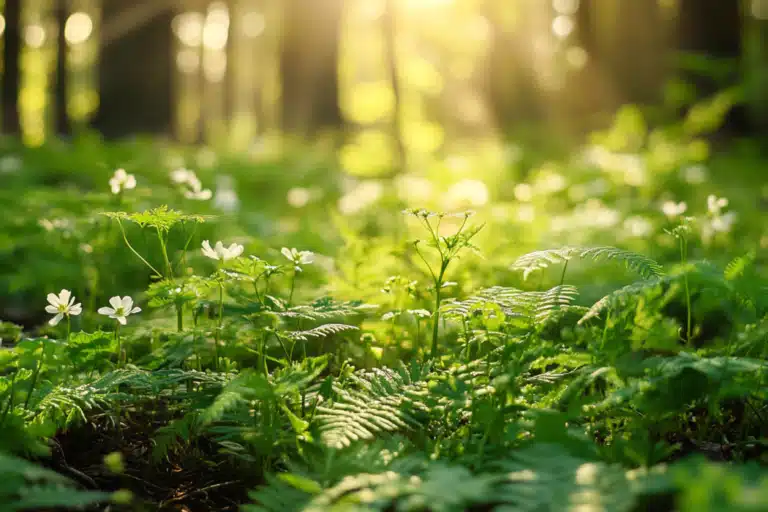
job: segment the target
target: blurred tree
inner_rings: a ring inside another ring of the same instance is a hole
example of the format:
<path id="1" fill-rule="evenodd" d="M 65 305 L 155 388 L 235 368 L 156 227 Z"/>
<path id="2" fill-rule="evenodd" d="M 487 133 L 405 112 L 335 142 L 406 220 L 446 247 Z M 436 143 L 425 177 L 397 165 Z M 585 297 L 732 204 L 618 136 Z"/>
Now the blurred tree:
<path id="1" fill-rule="evenodd" d="M 666 65 L 663 31 L 663 21 L 658 0 L 633 0 L 628 2 L 618 2 L 616 37 L 611 53 L 611 67 L 620 95 L 626 103 L 650 104 L 658 100 L 663 83 Z"/>
<path id="2" fill-rule="evenodd" d="M 340 26 L 343 0 L 283 0 L 283 32 L 280 64 L 282 76 L 282 129 L 287 133 L 304 136 L 311 135 L 324 128 L 337 129 L 343 125 L 339 102 L 338 74 L 337 70 Z"/>
<path id="3" fill-rule="evenodd" d="M 714 57 L 738 58 L 741 53 L 741 34 L 742 26 L 739 1 L 735 0 L 679 0 L 678 33 L 679 33 L 678 48 L 683 51 L 708 55 Z"/>
<path id="4" fill-rule="evenodd" d="M 406 151 L 403 139 L 403 133 L 401 123 L 401 92 L 396 43 L 397 27 L 396 0 L 386 0 L 384 12 L 382 18 L 382 27 L 385 44 L 388 74 L 394 102 L 391 120 L 391 128 L 394 146 L 394 173 L 405 171 L 406 163 Z"/>
<path id="5" fill-rule="evenodd" d="M 665 73 L 666 64 L 665 57 L 664 25 L 658 0 L 634 0 L 627 2 L 614 2 L 610 0 L 581 0 L 576 16 L 578 39 L 594 64 L 603 74 L 603 78 L 608 80 L 613 91 L 612 100 L 618 103 L 609 107 L 614 108 L 623 103 L 650 104 L 658 99 Z"/>
<path id="6" fill-rule="evenodd" d="M 513 128 L 522 126 L 530 122 L 541 121 L 544 115 L 540 105 L 534 73 L 529 59 L 524 56 L 529 55 L 534 31 L 531 27 L 531 12 L 532 3 L 528 1 L 522 2 L 517 1 L 512 9 L 506 2 L 488 4 L 490 9 L 486 15 L 489 23 L 490 45 L 487 60 L 487 91 L 488 103 L 495 115 L 495 123 L 505 134 Z"/>
<path id="7" fill-rule="evenodd" d="M 94 128 L 109 138 L 138 133 L 157 134 L 168 134 L 173 127 L 172 84 L 175 65 L 171 24 L 178 2 L 159 0 L 102 0 L 102 23 L 99 65 L 99 79 L 100 101 L 98 110 L 92 122 Z"/>
<path id="8" fill-rule="evenodd" d="M 679 6 L 677 50 L 684 52 L 682 65 L 684 78 L 695 86 L 700 97 L 712 95 L 724 87 L 735 85 L 741 82 L 742 77 L 739 62 L 742 56 L 743 24 L 739 0 L 680 0 Z M 745 133 L 749 131 L 747 114 L 743 106 L 736 106 L 728 116 L 724 127 L 726 132 Z M 685 54 L 694 55 L 693 59 L 685 59 Z M 702 61 L 699 57 L 706 57 L 707 61 Z"/>
<path id="9" fill-rule="evenodd" d="M 55 95 L 54 99 L 55 109 L 55 127 L 58 135 L 68 135 L 70 131 L 69 119 L 67 110 L 68 98 L 68 91 L 67 60 L 68 50 L 65 29 L 69 14 L 69 4 L 68 0 L 57 0 L 56 3 L 55 13 L 57 25 L 57 50 L 55 81 Z"/>
<path id="10" fill-rule="evenodd" d="M 3 52 L 2 97 L 2 106 L 3 110 L 2 125 L 3 132 L 10 134 L 20 134 L 19 95 L 20 73 L 21 31 L 21 0 L 5 0 L 3 15 L 5 20 Z"/>

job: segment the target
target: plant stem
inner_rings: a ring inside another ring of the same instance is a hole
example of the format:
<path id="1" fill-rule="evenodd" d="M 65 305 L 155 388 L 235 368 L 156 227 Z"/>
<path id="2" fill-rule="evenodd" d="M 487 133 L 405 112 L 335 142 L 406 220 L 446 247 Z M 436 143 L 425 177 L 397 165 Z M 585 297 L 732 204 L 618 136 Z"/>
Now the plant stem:
<path id="1" fill-rule="evenodd" d="M 24 409 L 28 409 L 28 406 L 37 383 L 40 373 L 45 361 L 46 351 L 46 346 L 44 342 L 41 342 L 41 356 L 36 367 L 32 377 L 32 380 L 29 391 L 25 400 Z"/>
<path id="2" fill-rule="evenodd" d="M 219 282 L 219 304 L 217 328 L 216 328 L 214 340 L 215 341 L 214 350 L 214 357 L 215 361 L 214 368 L 217 371 L 219 362 L 218 347 L 220 339 L 220 332 L 222 327 L 223 317 L 223 284 Z"/>
<path id="3" fill-rule="evenodd" d="M 162 274 L 156 269 L 144 258 L 135 250 L 128 240 L 124 229 L 119 219 L 118 220 L 118 224 L 120 228 L 123 238 L 128 248 L 146 265 L 158 276 L 162 277 Z"/>
<path id="4" fill-rule="evenodd" d="M 291 281 L 291 285 L 289 297 L 287 306 L 290 306 L 292 302 L 293 297 L 295 288 L 296 277 L 297 273 L 295 269 L 294 267 L 294 270 L 293 275 Z"/>
<path id="5" fill-rule="evenodd" d="M 117 356 L 118 354 L 117 362 L 118 368 L 122 368 L 122 345 L 121 340 L 119 334 L 120 325 L 118 321 L 115 330 L 115 339 L 117 343 Z"/>
<path id="6" fill-rule="evenodd" d="M 567 258 L 564 263 L 560 281 L 559 286 L 563 286 L 566 273 L 568 265 L 569 260 Z"/>
<path id="7" fill-rule="evenodd" d="M 183 330 L 183 309 L 181 303 L 177 302 L 176 301 L 175 308 L 176 306 L 177 324 L 177 328 L 178 332 L 182 332 Z"/>
<path id="8" fill-rule="evenodd" d="M 441 293 L 444 275 L 448 265 L 448 261 L 443 260 L 441 264 L 441 269 L 439 274 L 435 281 L 436 292 L 435 293 L 435 305 L 433 313 L 433 325 L 432 340 L 430 358 L 434 360 L 437 356 L 438 336 L 440 315 L 439 310 L 441 303 Z"/>
<path id="9" fill-rule="evenodd" d="M 68 342 L 71 336 L 71 318 L 69 314 L 66 315 L 67 321 L 67 335 L 66 339 Z"/>
<path id="10" fill-rule="evenodd" d="M 687 269 L 684 275 L 684 281 L 686 300 L 687 317 L 686 334 L 686 343 L 690 345 L 692 334 L 692 311 L 688 275 Z M 681 261 L 684 265 L 687 261 L 687 240 L 681 236 L 680 241 Z"/>
<path id="11" fill-rule="evenodd" d="M 161 249 L 162 254 L 163 256 L 166 269 L 166 273 L 165 278 L 168 279 L 172 279 L 172 269 L 170 261 L 168 256 L 166 244 L 161 232 L 158 227 L 156 230 Z"/>

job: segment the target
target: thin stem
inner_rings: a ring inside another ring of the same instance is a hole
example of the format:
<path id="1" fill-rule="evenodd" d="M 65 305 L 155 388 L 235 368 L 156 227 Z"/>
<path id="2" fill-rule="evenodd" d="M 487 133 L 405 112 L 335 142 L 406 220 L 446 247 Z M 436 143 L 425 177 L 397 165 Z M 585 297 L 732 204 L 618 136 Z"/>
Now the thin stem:
<path id="1" fill-rule="evenodd" d="M 566 259 L 564 264 L 562 272 L 560 281 L 559 286 L 563 286 L 566 273 L 569 261 L 570 260 Z"/>
<path id="2" fill-rule="evenodd" d="M 437 356 L 438 336 L 440 315 L 439 308 L 440 308 L 442 296 L 441 295 L 443 280 L 444 275 L 448 265 L 449 261 L 443 261 L 439 275 L 435 282 L 435 305 L 433 313 L 433 324 L 432 341 L 430 357 L 434 360 Z"/>
<path id="3" fill-rule="evenodd" d="M 184 268 L 187 264 L 186 259 L 187 252 L 189 245 L 194 237 L 196 233 L 197 227 L 197 223 L 193 223 L 193 227 L 192 231 L 190 235 L 187 239 L 183 248 L 181 252 L 180 262 Z"/>
<path id="4" fill-rule="evenodd" d="M 223 319 L 223 284 L 219 282 L 219 301 L 218 320 L 217 327 L 215 331 L 215 337 L 214 354 L 215 362 L 214 369 L 218 369 L 219 359 L 218 351 L 218 347 L 220 339 L 220 333 L 222 325 Z"/>
<path id="5" fill-rule="evenodd" d="M 123 352 L 121 339 L 119 335 L 120 323 L 118 322 L 115 329 L 115 339 L 117 343 L 117 354 L 118 358 L 117 362 L 118 364 L 118 368 L 122 368 Z"/>
<path id="6" fill-rule="evenodd" d="M 415 244 L 414 246 L 416 251 L 418 255 L 425 264 L 433 280 L 433 281 L 437 282 L 438 277 L 436 275 L 432 269 L 431 265 L 428 262 L 421 252 L 418 247 L 419 246 Z"/>
<path id="7" fill-rule="evenodd" d="M 687 314 L 686 337 L 686 343 L 690 344 L 692 336 L 692 311 L 688 275 L 687 269 L 684 275 L 684 281 L 686 301 Z M 687 261 L 687 240 L 681 236 L 680 240 L 681 261 L 684 265 Z"/>
<path id="8" fill-rule="evenodd" d="M 25 400 L 24 409 L 28 409 L 28 406 L 37 383 L 40 373 L 45 361 L 46 351 L 46 346 L 44 342 L 41 342 L 41 355 L 32 377 L 32 380 L 29 391 Z"/>
<path id="9" fill-rule="evenodd" d="M 69 314 L 66 315 L 67 321 L 67 335 L 66 340 L 69 341 L 71 336 L 71 318 Z"/>
<path id="10" fill-rule="evenodd" d="M 128 248 L 146 265 L 158 276 L 162 277 L 162 274 L 156 269 L 143 257 L 135 250 L 128 240 L 124 229 L 120 220 L 116 219 L 120 228 L 123 238 Z"/>
<path id="11" fill-rule="evenodd" d="M 165 279 L 171 279 L 173 274 L 172 269 L 171 263 L 168 256 L 166 244 L 161 232 L 159 228 L 156 228 L 156 231 L 160 245 L 166 269 Z"/>
<path id="12" fill-rule="evenodd" d="M 289 297 L 287 306 L 288 305 L 290 307 L 293 297 L 295 288 L 295 284 L 297 275 L 298 274 L 294 266 L 294 270 L 291 281 L 291 285 Z"/>
<path id="13" fill-rule="evenodd" d="M 183 308 L 181 303 L 177 301 L 175 304 L 177 319 L 177 328 L 178 332 L 182 332 L 183 330 Z"/>

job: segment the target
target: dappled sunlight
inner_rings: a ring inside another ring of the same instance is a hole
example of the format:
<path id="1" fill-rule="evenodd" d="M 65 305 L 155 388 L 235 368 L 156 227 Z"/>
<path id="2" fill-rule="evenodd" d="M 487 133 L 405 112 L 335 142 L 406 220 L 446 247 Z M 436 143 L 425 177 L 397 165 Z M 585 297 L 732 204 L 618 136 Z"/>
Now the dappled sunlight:
<path id="1" fill-rule="evenodd" d="M 533 510 L 598 512 L 768 510 L 765 463 L 768 391 L 763 381 L 768 353 L 768 185 L 765 178 L 768 132 L 768 0 L 40 0 L 0 0 L 0 54 L 0 509 L 247 511 L 277 512 Z"/>

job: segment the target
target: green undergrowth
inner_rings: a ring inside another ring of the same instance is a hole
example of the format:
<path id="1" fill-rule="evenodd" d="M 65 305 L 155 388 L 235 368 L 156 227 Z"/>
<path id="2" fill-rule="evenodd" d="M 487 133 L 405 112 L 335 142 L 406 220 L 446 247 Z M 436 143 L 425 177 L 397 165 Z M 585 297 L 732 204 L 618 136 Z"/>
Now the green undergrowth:
<path id="1" fill-rule="evenodd" d="M 704 169 L 699 133 L 649 131 L 633 111 L 624 111 L 611 131 L 597 136 L 589 158 L 508 171 L 511 186 L 465 197 L 440 214 L 446 195 L 438 191 L 413 201 L 392 182 L 349 186 L 317 156 L 303 160 L 221 160 L 199 168 L 193 180 L 174 165 L 157 164 L 170 150 L 138 145 L 108 147 L 86 141 L 66 152 L 58 146 L 14 154 L 22 166 L 1 190 L 0 242 L 3 322 L 0 326 L 0 510 L 464 511 L 755 511 L 768 509 L 766 441 L 768 410 L 768 292 L 764 252 L 768 240 L 755 190 L 717 184 L 716 161 Z M 214 179 L 226 170 L 239 202 L 225 201 Z M 124 161 L 127 175 L 111 174 Z"/>

